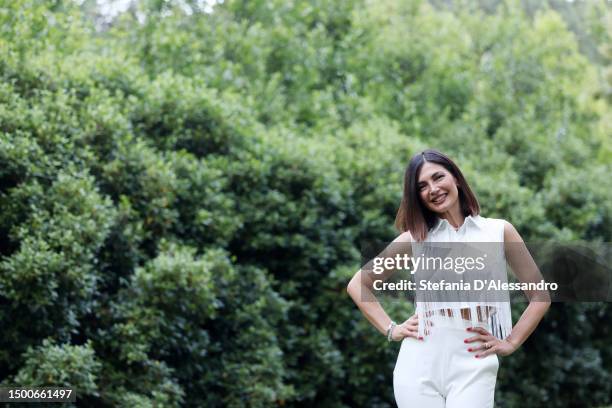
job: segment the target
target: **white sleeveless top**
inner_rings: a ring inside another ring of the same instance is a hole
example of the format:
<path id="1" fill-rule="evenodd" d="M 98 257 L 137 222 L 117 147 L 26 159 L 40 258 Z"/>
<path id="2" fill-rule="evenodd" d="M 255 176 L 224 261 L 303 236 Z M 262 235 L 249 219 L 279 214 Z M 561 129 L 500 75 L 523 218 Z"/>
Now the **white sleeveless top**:
<path id="1" fill-rule="evenodd" d="M 473 297 L 467 300 L 441 302 L 422 291 L 420 292 L 417 285 L 415 304 L 419 322 L 419 336 L 424 336 L 426 324 L 432 316 L 441 316 L 451 317 L 457 321 L 462 320 L 461 309 L 469 309 L 469 315 L 472 325 L 488 328 L 493 336 L 503 340 L 509 335 L 512 329 L 512 322 L 509 293 L 497 292 L 494 300 L 484 298 L 474 301 Z M 492 251 L 487 251 L 490 260 L 495 259 L 494 277 L 501 281 L 507 281 L 506 268 L 506 261 L 503 248 L 504 236 L 504 220 L 471 215 L 466 217 L 463 225 L 456 231 L 446 219 L 439 219 L 438 223 L 429 231 L 425 240 L 421 242 L 412 241 L 413 258 L 427 251 L 428 243 L 447 243 L 460 242 L 491 243 Z M 449 248 L 456 248 L 462 245 L 450 245 Z M 462 293 L 457 293 L 458 297 L 462 297 Z M 451 312 L 449 316 L 449 308 Z"/>

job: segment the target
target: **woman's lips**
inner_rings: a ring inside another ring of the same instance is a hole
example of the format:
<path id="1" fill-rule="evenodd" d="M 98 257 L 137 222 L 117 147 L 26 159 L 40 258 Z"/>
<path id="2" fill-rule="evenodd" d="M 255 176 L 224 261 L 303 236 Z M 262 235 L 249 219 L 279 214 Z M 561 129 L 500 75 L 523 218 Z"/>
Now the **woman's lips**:
<path id="1" fill-rule="evenodd" d="M 440 204 L 444 202 L 446 198 L 447 194 L 444 194 L 439 196 L 434 200 L 432 200 L 432 203 L 436 204 Z"/>

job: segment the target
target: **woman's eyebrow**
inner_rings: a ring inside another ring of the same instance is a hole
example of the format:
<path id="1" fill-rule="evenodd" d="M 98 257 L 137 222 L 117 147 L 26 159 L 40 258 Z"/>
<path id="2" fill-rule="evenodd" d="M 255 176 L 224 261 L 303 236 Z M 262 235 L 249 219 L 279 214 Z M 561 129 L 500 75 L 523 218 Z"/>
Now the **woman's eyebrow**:
<path id="1" fill-rule="evenodd" d="M 431 175 L 431 178 L 436 177 L 438 175 L 443 175 L 443 172 L 439 171 L 437 171 Z M 419 185 L 423 184 L 425 182 L 423 181 L 419 181 L 418 184 Z"/>

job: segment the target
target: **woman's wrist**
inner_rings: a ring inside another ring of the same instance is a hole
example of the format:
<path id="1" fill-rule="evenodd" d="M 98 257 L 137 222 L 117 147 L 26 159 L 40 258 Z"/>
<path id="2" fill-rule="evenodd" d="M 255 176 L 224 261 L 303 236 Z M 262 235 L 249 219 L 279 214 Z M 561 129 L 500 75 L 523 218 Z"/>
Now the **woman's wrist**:
<path id="1" fill-rule="evenodd" d="M 391 321 L 386 331 L 386 336 L 388 341 L 391 342 L 392 340 L 393 331 L 397 324 L 393 321 Z"/>
<path id="2" fill-rule="evenodd" d="M 517 341 L 513 339 L 509 336 L 504 340 L 506 341 L 512 345 L 515 349 L 518 349 L 520 347 L 520 343 Z"/>

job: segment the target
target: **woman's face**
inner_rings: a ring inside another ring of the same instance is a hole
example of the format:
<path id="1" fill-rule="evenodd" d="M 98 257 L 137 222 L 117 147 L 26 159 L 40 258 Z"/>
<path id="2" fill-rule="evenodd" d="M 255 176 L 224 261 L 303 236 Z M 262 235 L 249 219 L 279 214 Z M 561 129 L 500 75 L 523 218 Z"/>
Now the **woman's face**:
<path id="1" fill-rule="evenodd" d="M 443 213 L 450 210 L 455 205 L 459 205 L 459 199 L 457 182 L 453 175 L 441 165 L 429 162 L 425 162 L 422 167 L 417 182 L 417 191 L 422 201 L 427 208 L 436 213 Z"/>

